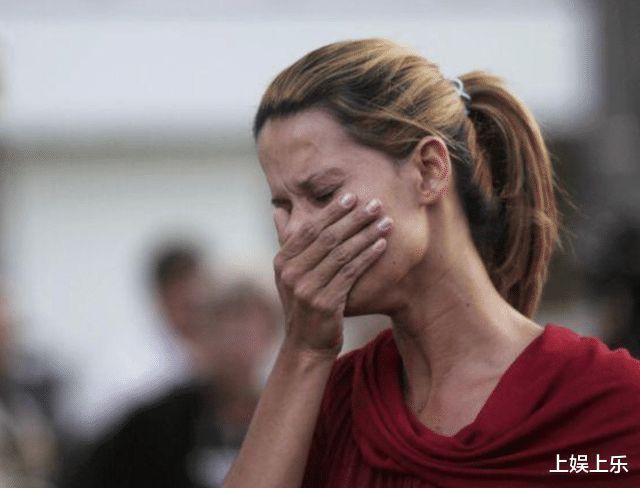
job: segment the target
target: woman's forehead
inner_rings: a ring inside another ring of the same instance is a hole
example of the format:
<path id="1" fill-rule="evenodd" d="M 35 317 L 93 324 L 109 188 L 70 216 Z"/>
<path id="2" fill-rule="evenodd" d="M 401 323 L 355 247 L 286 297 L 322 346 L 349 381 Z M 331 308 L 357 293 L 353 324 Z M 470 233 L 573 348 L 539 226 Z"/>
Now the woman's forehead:
<path id="1" fill-rule="evenodd" d="M 309 160 L 338 151 L 348 150 L 348 146 L 354 145 L 345 131 L 335 119 L 324 110 L 315 108 L 303 111 L 289 116 L 272 118 L 267 120 L 260 133 L 257 142 L 258 154 L 262 163 L 274 164 L 285 162 L 289 164 L 295 162 L 303 163 Z"/>
<path id="2" fill-rule="evenodd" d="M 310 109 L 287 117 L 267 119 L 257 139 L 258 158 L 273 192 L 278 194 L 286 188 L 295 193 L 319 187 L 324 183 L 331 184 L 357 175 L 359 179 L 368 179 L 380 172 L 380 165 L 389 165 L 389 157 L 379 151 L 355 142 L 335 118 L 323 109 Z"/>

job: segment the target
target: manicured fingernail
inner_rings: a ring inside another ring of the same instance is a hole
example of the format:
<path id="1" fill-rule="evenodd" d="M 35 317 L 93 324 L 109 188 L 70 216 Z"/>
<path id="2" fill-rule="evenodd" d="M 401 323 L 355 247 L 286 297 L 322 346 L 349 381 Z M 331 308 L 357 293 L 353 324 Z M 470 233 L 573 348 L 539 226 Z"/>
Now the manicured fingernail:
<path id="1" fill-rule="evenodd" d="M 371 214 L 375 213 L 380 207 L 381 206 L 381 202 L 376 197 L 368 202 L 365 208 L 366 211 Z"/>
<path id="2" fill-rule="evenodd" d="M 393 222 L 393 221 L 390 217 L 386 216 L 384 218 L 380 220 L 377 224 L 377 226 L 380 231 L 384 231 L 390 228 Z"/>
<path id="3" fill-rule="evenodd" d="M 340 202 L 341 205 L 346 208 L 350 207 L 354 202 L 355 200 L 355 195 L 352 193 L 347 193 L 341 197 Z"/>

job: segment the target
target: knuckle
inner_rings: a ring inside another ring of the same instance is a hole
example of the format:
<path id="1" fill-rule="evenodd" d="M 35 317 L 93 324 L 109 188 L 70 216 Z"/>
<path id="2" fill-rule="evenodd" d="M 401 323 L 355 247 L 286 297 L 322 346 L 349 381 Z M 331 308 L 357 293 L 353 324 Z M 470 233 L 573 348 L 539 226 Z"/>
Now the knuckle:
<path id="1" fill-rule="evenodd" d="M 332 258 L 336 262 L 341 265 L 345 265 L 349 261 L 350 257 L 348 251 L 343 247 L 335 247 L 331 252 Z"/>
<path id="2" fill-rule="evenodd" d="M 312 300 L 311 304 L 314 309 L 323 314 L 330 315 L 333 311 L 331 306 L 329 302 L 325 299 L 319 296 L 317 296 Z"/>
<path id="3" fill-rule="evenodd" d="M 358 268 L 355 263 L 351 262 L 343 266 L 341 270 L 342 275 L 347 279 L 351 279 L 355 277 L 357 275 L 358 269 Z"/>
<path id="4" fill-rule="evenodd" d="M 310 240 L 314 239 L 316 235 L 316 227 L 314 223 L 309 221 L 302 224 L 299 229 L 299 239 L 304 242 Z"/>
<path id="5" fill-rule="evenodd" d="M 298 283 L 294 288 L 294 297 L 299 301 L 310 304 L 314 301 L 313 300 L 307 286 L 303 283 Z"/>
<path id="6" fill-rule="evenodd" d="M 333 248 L 337 245 L 339 241 L 337 236 L 335 232 L 327 229 L 320 234 L 318 239 L 319 239 L 320 244 L 326 248 Z"/>
<path id="7" fill-rule="evenodd" d="M 281 271 L 280 276 L 280 280 L 286 287 L 292 288 L 295 286 L 296 278 L 294 270 L 290 267 L 284 267 Z"/>
<path id="8" fill-rule="evenodd" d="M 277 274 L 281 274 L 286 260 L 283 255 L 279 253 L 274 257 L 273 262 L 273 266 L 274 270 Z"/>

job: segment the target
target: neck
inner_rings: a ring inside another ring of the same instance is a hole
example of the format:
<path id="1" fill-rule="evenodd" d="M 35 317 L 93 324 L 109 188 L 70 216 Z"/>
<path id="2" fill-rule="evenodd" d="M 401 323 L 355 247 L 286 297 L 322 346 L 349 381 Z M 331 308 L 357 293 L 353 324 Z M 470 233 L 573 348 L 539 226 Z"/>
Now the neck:
<path id="1" fill-rule="evenodd" d="M 500 375 L 542 328 L 511 307 L 496 291 L 478 253 L 472 245 L 446 246 L 455 250 L 455 256 L 438 251 L 431 253 L 436 258 L 412 271 L 412 275 L 417 277 L 410 286 L 401 287 L 404 291 L 403 305 L 397 308 L 390 314 L 393 324 L 393 333 L 403 364 L 403 384 L 406 402 L 417 412 L 433 401 L 445 401 L 484 381 L 488 381 Z"/>

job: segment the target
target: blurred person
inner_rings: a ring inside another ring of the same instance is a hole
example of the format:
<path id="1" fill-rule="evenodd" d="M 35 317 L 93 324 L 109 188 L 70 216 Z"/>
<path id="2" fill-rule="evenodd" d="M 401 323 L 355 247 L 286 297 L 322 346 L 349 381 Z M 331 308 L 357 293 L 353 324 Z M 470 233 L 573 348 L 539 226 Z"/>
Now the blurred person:
<path id="1" fill-rule="evenodd" d="M 213 302 L 210 327 L 204 328 L 202 336 L 202 364 L 208 363 L 207 372 L 203 378 L 206 391 L 219 423 L 210 432 L 209 445 L 214 446 L 218 442 L 221 447 L 214 450 L 201 450 L 196 467 L 201 479 L 206 481 L 202 486 L 219 487 L 239 449 L 253 414 L 266 379 L 265 370 L 270 367 L 270 356 L 278 336 L 280 316 L 277 304 L 263 289 L 249 281 L 240 281 L 226 291 Z"/>
<path id="2" fill-rule="evenodd" d="M 624 212 L 620 212 L 621 217 L 615 221 L 610 231 L 603 234 L 603 244 L 595 262 L 587 271 L 590 281 L 590 288 L 594 299 L 600 306 L 601 316 L 599 321 L 603 330 L 603 340 L 613 349 L 621 347 L 626 349 L 637 358 L 640 358 L 640 221 L 636 218 L 624 216 Z"/>
<path id="3" fill-rule="evenodd" d="M 539 303 L 550 258 L 559 240 L 560 217 L 556 204 L 557 181 L 536 119 L 497 76 L 478 70 L 450 80 L 444 77 L 437 66 L 414 51 L 382 38 L 332 43 L 309 52 L 277 75 L 262 97 L 253 123 L 258 158 L 272 194 L 273 214 L 280 247 L 273 261 L 276 283 L 284 309 L 285 336 L 239 454 L 225 480 L 224 488 L 277 487 L 415 487 L 640 486 L 640 363 L 623 348 L 612 351 L 598 338 L 581 336 L 558 323 L 537 324 L 531 319 Z M 392 324 L 367 345 L 341 356 L 344 317 L 380 313 L 389 316 Z"/>
<path id="4" fill-rule="evenodd" d="M 201 249 L 192 241 L 185 239 L 171 239 L 158 242 L 148 253 L 149 259 L 144 266 L 144 277 L 155 306 L 154 314 L 155 326 L 154 332 L 159 335 L 160 343 L 154 375 L 143 390 L 132 392 L 134 406 L 125 406 L 119 420 L 109 425 L 93 444 L 99 445 L 112 436 L 136 417 L 137 412 L 156 402 L 162 402 L 165 396 L 181 388 L 188 388 L 199 376 L 198 332 L 207 318 L 207 309 L 214 286 Z M 87 449 L 91 442 L 76 439 L 67 447 L 61 477 L 64 481 L 71 476 L 86 462 Z"/>
<path id="5" fill-rule="evenodd" d="M 13 338 L 13 319 L 7 295 L 0 290 L 0 487 L 15 488 L 44 488 L 52 486 L 50 482 L 57 466 L 57 449 L 53 425 L 47 417 L 43 407 L 20 380 L 19 375 L 18 354 Z"/>
<path id="6" fill-rule="evenodd" d="M 243 281 L 225 291 L 207 307 L 207 319 L 189 327 L 192 344 L 189 350 L 199 367 L 197 376 L 190 384 L 177 387 L 158 400 L 137 410 L 114 432 L 101 441 L 79 470 L 65 481 L 64 487 L 92 488 L 97 487 L 140 488 L 149 487 L 214 488 L 219 487 L 239 449 L 262 389 L 261 370 L 265 365 L 277 332 L 278 313 L 276 303 L 263 291 L 252 283 Z"/>
<path id="7" fill-rule="evenodd" d="M 157 305 L 160 323 L 158 329 L 163 336 L 166 349 L 166 356 L 161 366 L 168 389 L 177 384 L 187 383 L 197 375 L 202 367 L 199 363 L 199 333 L 202 323 L 207 320 L 206 310 L 215 286 L 210 271 L 205 263 L 202 251 L 195 245 L 189 242 L 167 242 L 160 246 L 154 253 L 149 269 L 149 283 Z"/>

